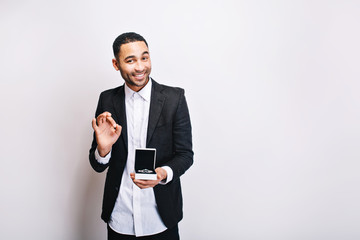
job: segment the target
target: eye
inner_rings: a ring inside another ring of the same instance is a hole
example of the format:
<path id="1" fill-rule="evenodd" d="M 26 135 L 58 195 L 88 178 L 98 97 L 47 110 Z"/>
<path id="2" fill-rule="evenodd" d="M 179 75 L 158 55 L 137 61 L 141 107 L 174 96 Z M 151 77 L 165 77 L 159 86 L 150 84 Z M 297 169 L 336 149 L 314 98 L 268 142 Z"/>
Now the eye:
<path id="1" fill-rule="evenodd" d="M 130 59 L 125 62 L 127 63 L 133 63 L 135 61 L 132 59 Z"/>
<path id="2" fill-rule="evenodd" d="M 148 60 L 148 57 L 143 57 L 142 60 L 144 61 Z"/>

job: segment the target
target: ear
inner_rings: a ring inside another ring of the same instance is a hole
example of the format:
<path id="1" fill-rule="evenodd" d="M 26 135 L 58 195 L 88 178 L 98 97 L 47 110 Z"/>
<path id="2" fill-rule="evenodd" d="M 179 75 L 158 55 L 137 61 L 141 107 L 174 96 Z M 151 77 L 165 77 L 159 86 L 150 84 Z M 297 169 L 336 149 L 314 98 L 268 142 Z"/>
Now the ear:
<path id="1" fill-rule="evenodd" d="M 119 65 L 118 61 L 114 58 L 112 60 L 113 67 L 114 67 L 116 71 L 119 71 Z"/>

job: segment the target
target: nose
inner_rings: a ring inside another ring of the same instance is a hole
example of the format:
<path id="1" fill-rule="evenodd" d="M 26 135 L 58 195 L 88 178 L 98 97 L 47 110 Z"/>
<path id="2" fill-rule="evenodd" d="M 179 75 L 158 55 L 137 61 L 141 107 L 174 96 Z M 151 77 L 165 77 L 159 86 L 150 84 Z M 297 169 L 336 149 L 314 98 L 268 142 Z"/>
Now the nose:
<path id="1" fill-rule="evenodd" d="M 136 65 L 135 66 L 135 71 L 138 72 L 143 72 L 144 68 L 145 68 L 143 63 L 141 61 L 137 61 Z"/>

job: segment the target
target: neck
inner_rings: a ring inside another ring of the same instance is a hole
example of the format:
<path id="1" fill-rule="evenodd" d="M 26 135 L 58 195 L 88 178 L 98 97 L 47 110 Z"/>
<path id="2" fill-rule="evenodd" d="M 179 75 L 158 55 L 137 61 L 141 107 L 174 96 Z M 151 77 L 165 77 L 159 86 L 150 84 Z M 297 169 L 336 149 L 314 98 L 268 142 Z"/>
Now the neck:
<path id="1" fill-rule="evenodd" d="M 141 86 L 128 83 L 129 82 L 125 81 L 125 84 L 132 90 L 136 92 L 138 92 L 145 87 L 148 83 L 150 79 L 150 77 L 148 77 L 147 82 L 146 80 L 145 84 L 141 85 Z"/>

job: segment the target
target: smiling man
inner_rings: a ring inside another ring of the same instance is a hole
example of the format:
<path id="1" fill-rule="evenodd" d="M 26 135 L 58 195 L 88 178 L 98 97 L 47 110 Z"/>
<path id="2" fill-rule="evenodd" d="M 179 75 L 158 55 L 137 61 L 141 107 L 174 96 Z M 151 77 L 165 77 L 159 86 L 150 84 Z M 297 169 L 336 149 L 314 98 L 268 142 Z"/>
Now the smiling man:
<path id="1" fill-rule="evenodd" d="M 191 128 L 189 113 L 183 89 L 162 85 L 156 82 L 150 77 L 151 69 L 151 61 L 147 41 L 137 33 L 124 33 L 116 38 L 113 44 L 114 58 L 112 62 L 115 70 L 120 71 L 121 75 L 125 82 L 122 86 L 102 92 L 99 99 L 95 117 L 92 121 L 94 136 L 89 156 L 91 166 L 98 172 L 108 169 L 105 183 L 102 212 L 102 219 L 108 224 L 108 239 L 142 239 L 171 240 L 179 239 L 178 223 L 182 218 L 182 199 L 180 177 L 193 164 L 193 158 Z M 134 169 L 136 148 L 156 148 L 156 180 L 143 180 L 135 179 Z"/>

